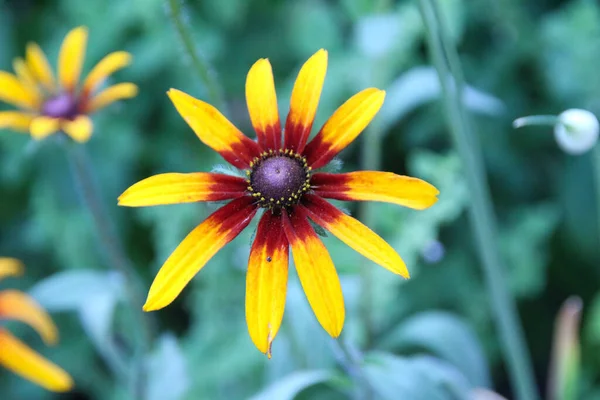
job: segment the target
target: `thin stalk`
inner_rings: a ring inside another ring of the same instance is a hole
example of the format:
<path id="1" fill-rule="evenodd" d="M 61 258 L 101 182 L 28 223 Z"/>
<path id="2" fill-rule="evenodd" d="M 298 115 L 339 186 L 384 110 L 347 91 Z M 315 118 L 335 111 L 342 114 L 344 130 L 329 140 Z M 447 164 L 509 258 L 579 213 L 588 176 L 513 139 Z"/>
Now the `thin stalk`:
<path id="1" fill-rule="evenodd" d="M 150 348 L 152 334 L 149 321 L 142 311 L 144 300 L 143 294 L 139 285 L 138 276 L 128 260 L 112 225 L 110 217 L 102 203 L 97 186 L 97 180 L 91 163 L 83 145 L 68 143 L 66 147 L 75 183 L 78 190 L 93 219 L 97 234 L 111 267 L 121 273 L 124 278 L 126 286 L 126 298 L 133 321 L 135 343 L 131 366 L 130 389 L 134 399 L 143 399 L 146 385 L 146 374 L 144 362 Z"/>
<path id="2" fill-rule="evenodd" d="M 214 73 L 207 61 L 202 57 L 194 43 L 191 31 L 189 25 L 185 20 L 182 9 L 182 4 L 184 0 L 166 0 L 170 18 L 193 68 L 196 72 L 207 91 L 208 97 L 213 106 L 219 109 L 222 113 L 226 114 L 226 105 L 222 95 L 222 91 L 218 83 Z"/>
<path id="3" fill-rule="evenodd" d="M 460 64 L 455 46 L 450 41 L 435 0 L 420 0 L 419 5 L 421 14 L 424 21 L 432 59 L 440 79 L 448 121 L 455 145 L 463 161 L 464 171 L 471 196 L 470 211 L 470 222 L 475 238 L 496 325 L 516 399 L 529 400 L 538 399 L 531 361 L 519 320 L 515 302 L 508 289 L 504 275 L 500 255 L 496 246 L 495 220 L 479 144 L 471 129 L 469 118 L 462 101 L 462 89 L 464 85 Z"/>
<path id="4" fill-rule="evenodd" d="M 362 356 L 358 351 L 358 350 L 349 346 L 344 337 L 341 337 L 332 341 L 334 353 L 340 365 L 351 379 L 358 384 L 352 394 L 352 399 L 362 400 L 371 399 L 373 396 L 373 389 L 363 373 L 362 366 Z"/>
<path id="5" fill-rule="evenodd" d="M 371 346 L 375 333 L 373 314 L 374 303 L 373 294 L 373 266 L 369 261 L 364 260 L 361 265 L 360 273 L 361 277 L 361 291 L 360 314 L 365 330 L 365 342 L 364 346 L 366 350 Z M 381 162 L 381 141 L 383 136 L 376 119 L 371 124 L 367 130 L 363 135 L 363 140 L 361 148 L 361 170 L 379 170 Z M 361 221 L 368 226 L 373 226 L 375 213 L 372 202 L 364 202 L 359 205 L 358 216 Z"/>
<path id="6" fill-rule="evenodd" d="M 553 126 L 558 122 L 559 118 L 555 115 L 534 115 L 530 116 L 521 117 L 513 121 L 513 128 L 520 128 L 526 126 L 536 125 Z"/>
<path id="7" fill-rule="evenodd" d="M 599 236 L 600 241 L 600 145 L 596 144 L 592 151 L 592 159 L 594 171 L 595 188 L 596 192 L 597 220 L 597 232 Z"/>

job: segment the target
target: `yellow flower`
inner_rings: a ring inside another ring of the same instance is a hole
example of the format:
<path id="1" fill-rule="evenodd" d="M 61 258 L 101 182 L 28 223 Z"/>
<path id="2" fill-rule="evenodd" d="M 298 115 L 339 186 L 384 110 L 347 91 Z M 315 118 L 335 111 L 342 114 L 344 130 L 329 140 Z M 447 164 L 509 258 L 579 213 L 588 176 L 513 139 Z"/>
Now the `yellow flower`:
<path id="1" fill-rule="evenodd" d="M 15 337 L 7 330 L 0 327 L 0 364 L 15 373 L 49 390 L 57 392 L 64 392 L 70 390 L 73 385 L 72 378 L 62 369 L 39 355 Z M 46 344 L 52 345 L 56 343 L 58 339 L 57 329 L 50 317 L 35 301 L 24 293 L 14 290 L 0 291 L 0 320 L 13 320 L 26 323 L 36 330 Z M 7 258 L 0 258 L 0 279 L 10 276 L 16 276 L 22 274 L 23 266 L 18 260 Z"/>
<path id="2" fill-rule="evenodd" d="M 248 138 L 212 106 L 172 88 L 168 93 L 177 110 L 201 140 L 234 166 L 246 170 L 246 178 L 203 172 L 187 174 L 171 173 L 153 176 L 135 184 L 120 196 L 119 205 L 132 207 L 205 201 L 232 200 L 213 213 L 186 237 L 161 268 L 150 289 L 144 311 L 158 310 L 170 304 L 191 280 L 219 250 L 246 228 L 258 211 L 262 212 L 249 258 L 246 291 L 246 317 L 251 338 L 259 350 L 270 356 L 272 342 L 280 327 L 285 305 L 290 247 L 302 287 L 319 322 L 331 336 L 336 337 L 341 333 L 345 316 L 344 302 L 340 282 L 331 257 L 309 221 L 326 229 L 356 251 L 394 273 L 408 279 L 409 273 L 403 261 L 391 246 L 366 226 L 329 203 L 326 199 L 388 202 L 416 209 L 425 209 L 437 202 L 438 190 L 429 183 L 415 178 L 377 171 L 363 171 L 335 174 L 318 171 L 355 140 L 375 116 L 383 104 L 385 92 L 373 87 L 359 92 L 338 108 L 313 139 L 308 141 L 319 101 L 327 66 L 327 52 L 321 49 L 309 59 L 301 69 L 292 92 L 290 110 L 282 133 L 271 65 L 267 59 L 258 60 L 249 71 L 246 83 L 246 97 L 251 120 L 257 135 L 257 142 Z"/>
<path id="3" fill-rule="evenodd" d="M 137 93 L 137 86 L 132 83 L 121 83 L 111 86 L 96 94 L 95 92 L 103 81 L 114 72 L 130 64 L 132 58 L 129 53 L 122 51 L 111 53 L 102 59 L 91 71 L 80 86 L 79 82 L 84 60 L 88 33 L 86 27 L 77 27 L 68 33 L 61 46 L 58 62 L 58 83 L 42 49 L 35 43 L 28 43 L 25 59 L 16 58 L 12 64 L 16 75 L 0 70 L 0 100 L 19 107 L 19 111 L 0 111 L 0 128 L 10 128 L 18 131 L 29 132 L 34 139 L 42 139 L 61 130 L 77 142 L 85 142 L 91 137 L 93 125 L 89 115 L 117 100 L 134 97 Z"/>

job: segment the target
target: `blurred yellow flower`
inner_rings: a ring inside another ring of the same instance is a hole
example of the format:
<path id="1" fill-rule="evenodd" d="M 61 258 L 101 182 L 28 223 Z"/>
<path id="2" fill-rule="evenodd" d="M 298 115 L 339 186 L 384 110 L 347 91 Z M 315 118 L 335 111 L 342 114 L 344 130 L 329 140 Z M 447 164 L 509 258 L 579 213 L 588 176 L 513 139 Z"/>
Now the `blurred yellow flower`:
<path id="1" fill-rule="evenodd" d="M 39 355 L 15 337 L 7 330 L 0 327 L 0 364 L 15 373 L 49 390 L 57 392 L 64 392 L 70 390 L 73 385 L 72 378 L 62 369 Z M 39 333 L 45 343 L 51 345 L 55 344 L 58 339 L 57 329 L 50 317 L 34 300 L 24 293 L 14 290 L 0 291 L 0 322 L 4 320 L 13 320 L 23 322 L 29 325 Z M 0 258 L 0 279 L 9 276 L 21 275 L 23 268 L 22 264 L 18 260 L 7 258 Z"/>
<path id="2" fill-rule="evenodd" d="M 88 32 L 86 27 L 77 27 L 69 32 L 62 43 L 58 60 L 58 80 L 55 80 L 54 74 L 44 53 L 36 43 L 27 44 L 25 59 L 16 58 L 12 64 L 16 74 L 0 71 L 0 100 L 16 106 L 21 110 L 0 111 L 0 128 L 7 128 L 30 133 L 34 139 L 42 139 L 61 130 L 77 142 L 85 142 L 92 136 L 93 124 L 88 115 L 118 100 L 134 97 L 139 91 L 134 83 L 121 83 L 111 86 L 96 94 L 93 93 L 107 77 L 116 71 L 130 64 L 132 57 L 128 52 L 120 51 L 111 53 L 102 59 L 91 71 L 80 86 L 79 83 L 86 50 Z"/>

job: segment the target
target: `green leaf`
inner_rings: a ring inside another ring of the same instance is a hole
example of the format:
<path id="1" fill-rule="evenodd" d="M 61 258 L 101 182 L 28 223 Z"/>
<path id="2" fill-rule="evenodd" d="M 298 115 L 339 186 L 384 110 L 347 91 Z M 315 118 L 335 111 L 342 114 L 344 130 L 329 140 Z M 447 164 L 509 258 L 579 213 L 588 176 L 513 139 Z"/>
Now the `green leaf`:
<path id="1" fill-rule="evenodd" d="M 310 371 L 301 371 L 295 372 L 269 386 L 264 390 L 254 396 L 252 396 L 250 400 L 270 400 L 274 399 L 281 400 L 291 400 L 302 391 L 312 386 L 329 381 L 333 376 L 332 372 L 327 370 L 314 370 Z"/>
<path id="2" fill-rule="evenodd" d="M 171 334 L 163 334 L 158 340 L 158 347 L 148 360 L 148 379 L 147 400 L 161 400 L 165 399 L 178 400 L 184 397 L 190 386 L 190 379 L 184 353 L 180 347 L 176 337 Z"/>
<path id="3" fill-rule="evenodd" d="M 471 386 L 460 372 L 449 364 L 439 359 L 429 356 L 405 357 L 399 357 L 389 353 L 379 352 L 373 352 L 366 356 L 363 371 L 368 383 L 381 400 L 409 399 L 414 400 L 461 400 L 469 398 Z"/>
<path id="4" fill-rule="evenodd" d="M 476 335 L 465 321 L 449 313 L 438 311 L 430 311 L 420 313 L 408 319 L 384 338 L 381 343 L 381 347 L 388 350 L 411 351 L 427 351 L 449 362 L 462 372 L 472 385 L 481 386 L 489 386 L 490 382 L 489 368 L 482 348 Z"/>

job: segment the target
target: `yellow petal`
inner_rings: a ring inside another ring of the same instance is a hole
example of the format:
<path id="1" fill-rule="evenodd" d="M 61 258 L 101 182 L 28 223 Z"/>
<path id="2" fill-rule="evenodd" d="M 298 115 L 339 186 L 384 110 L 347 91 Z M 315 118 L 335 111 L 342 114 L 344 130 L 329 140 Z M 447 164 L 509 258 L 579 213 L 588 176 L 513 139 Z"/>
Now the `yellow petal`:
<path id="1" fill-rule="evenodd" d="M 259 156 L 262 150 L 258 144 L 244 135 L 224 116 L 214 107 L 206 103 L 175 89 L 169 89 L 168 94 L 179 113 L 193 130 L 201 141 L 216 151 L 227 161 L 236 167 L 241 169 L 248 168 L 253 159 Z"/>
<path id="2" fill-rule="evenodd" d="M 43 51 L 36 43 L 28 43 L 26 50 L 26 60 L 30 71 L 37 81 L 41 82 L 46 89 L 52 92 L 55 90 L 55 84 L 53 72 Z"/>
<path id="3" fill-rule="evenodd" d="M 321 168 L 331 161 L 336 155 L 353 141 L 367 126 L 375 116 L 383 104 L 385 96 L 385 92 L 375 88 L 370 88 L 360 92 L 352 97 L 336 110 L 317 135 L 307 146 L 304 153 L 308 163 L 313 169 Z"/>
<path id="4" fill-rule="evenodd" d="M 124 51 L 112 52 L 106 56 L 94 67 L 85 80 L 83 86 L 83 93 L 91 93 L 109 76 L 118 70 L 128 66 L 132 60 L 132 56 L 128 53 Z"/>
<path id="5" fill-rule="evenodd" d="M 366 226 L 354 218 L 344 213 L 318 196 L 307 194 L 303 199 L 303 203 L 308 210 L 310 218 L 316 223 L 330 232 L 346 244 L 367 258 L 391 271 L 408 279 L 409 273 L 405 264 L 398 254 L 387 242 Z"/>
<path id="6" fill-rule="evenodd" d="M 73 120 L 63 120 L 61 126 L 62 130 L 69 136 L 74 140 L 80 143 L 88 141 L 91 136 L 93 129 L 93 124 L 90 118 L 86 115 L 79 115 Z"/>
<path id="7" fill-rule="evenodd" d="M 41 95 L 35 79 L 32 73 L 26 63 L 22 58 L 17 58 L 13 60 L 13 68 L 18 78 L 25 87 L 32 92 L 39 98 L 41 99 Z"/>
<path id="8" fill-rule="evenodd" d="M 132 83 L 119 83 L 105 89 L 91 99 L 85 110 L 89 113 L 96 111 L 114 102 L 119 100 L 131 98 L 136 96 L 138 92 L 138 89 L 136 85 Z"/>
<path id="9" fill-rule="evenodd" d="M 344 174 L 316 173 L 312 176 L 311 183 L 316 193 L 322 197 L 346 201 L 375 201 L 392 203 L 419 210 L 425 209 L 436 203 L 439 192 L 434 186 L 422 180 L 412 177 L 397 175 L 389 172 L 369 171 L 358 171 Z"/>
<path id="10" fill-rule="evenodd" d="M 306 212 L 297 206 L 291 216 L 283 213 L 283 222 L 285 233 L 292 249 L 292 253 L 297 272 L 302 286 L 310 304 L 320 324 L 334 338 L 339 336 L 343 327 L 345 315 L 344 301 L 338 276 L 328 251 L 317 235 L 307 219 Z"/>
<path id="11" fill-rule="evenodd" d="M 45 310 L 40 306 L 29 296 L 17 290 L 0 291 L 0 319 L 7 319 L 16 320 L 27 324 L 34 328 L 42 338 L 46 344 L 56 344 L 58 337 L 57 329 L 52 320 Z"/>
<path id="12" fill-rule="evenodd" d="M 136 183 L 125 191 L 118 199 L 118 205 L 136 207 L 204 201 L 221 201 L 236 198 L 244 195 L 248 184 L 243 178 L 221 174 L 205 173 L 167 173 L 153 176 Z"/>
<path id="13" fill-rule="evenodd" d="M 270 211 L 266 211 L 259 223 L 250 255 L 246 280 L 246 299 L 245 304 L 247 325 L 251 339 L 259 350 L 271 358 L 271 345 L 280 327 L 285 307 L 288 272 L 288 261 L 289 253 L 287 240 L 283 230 L 281 216 L 276 216 Z"/>
<path id="14" fill-rule="evenodd" d="M 0 258 L 0 280 L 6 277 L 17 276 L 22 275 L 24 268 L 23 263 L 17 259 L 11 258 Z"/>
<path id="15" fill-rule="evenodd" d="M 31 349 L 4 329 L 0 329 L 0 364 L 15 373 L 43 387 L 48 390 L 56 392 L 65 392 L 69 390 L 73 387 L 73 382 L 71 377 L 61 368 L 47 360 Z"/>
<path id="16" fill-rule="evenodd" d="M 85 55 L 88 33 L 86 27 L 77 27 L 68 33 L 63 42 L 60 50 L 58 62 L 58 68 L 59 80 L 63 88 L 71 92 L 75 89 L 80 77 Z"/>
<path id="17" fill-rule="evenodd" d="M 147 311 L 158 310 L 168 305 L 175 299 L 188 283 L 220 249 L 236 237 L 249 223 L 256 212 L 256 208 L 250 196 L 245 196 L 234 200 L 216 211 L 197 227 L 184 239 L 167 260 L 159 271 L 153 282 L 143 309 Z"/>
<path id="18" fill-rule="evenodd" d="M 4 71 L 0 71 L 0 100 L 19 107 L 34 109 L 38 107 L 40 103 L 40 99 L 37 94 L 22 83 L 14 75 Z"/>
<path id="19" fill-rule="evenodd" d="M 311 57 L 302 67 L 296 80 L 292 93 L 289 113 L 286 121 L 285 130 L 285 148 L 294 150 L 299 153 L 302 152 L 310 134 L 317 109 L 326 73 L 328 56 L 327 51 L 321 49 Z"/>
<path id="20" fill-rule="evenodd" d="M 30 126 L 31 135 L 34 139 L 39 140 L 43 139 L 59 130 L 60 126 L 60 119 L 43 116 L 39 116 L 34 118 Z"/>
<path id="21" fill-rule="evenodd" d="M 271 149 L 277 149 L 281 148 L 281 127 L 279 117 L 275 87 L 271 65 L 267 59 L 260 59 L 253 65 L 248 74 L 246 82 L 246 100 L 252 124 L 257 134 L 258 142 L 264 150 Z"/>
<path id="22" fill-rule="evenodd" d="M 6 128 L 14 130 L 21 132 L 29 132 L 29 128 L 32 121 L 35 117 L 34 115 L 17 111 L 0 111 L 0 129 Z"/>

